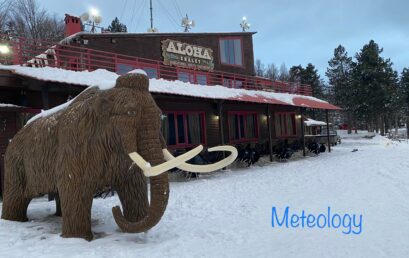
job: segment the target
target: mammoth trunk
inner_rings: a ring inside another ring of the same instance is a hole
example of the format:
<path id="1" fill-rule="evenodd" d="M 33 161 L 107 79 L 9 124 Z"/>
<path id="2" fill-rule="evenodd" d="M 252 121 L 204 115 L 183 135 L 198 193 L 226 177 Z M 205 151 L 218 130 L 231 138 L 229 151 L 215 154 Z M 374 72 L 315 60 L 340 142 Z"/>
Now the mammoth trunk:
<path id="1" fill-rule="evenodd" d="M 144 232 L 148 230 L 157 224 L 160 220 L 165 211 L 167 205 L 169 194 L 169 189 L 168 176 L 166 172 L 158 176 L 150 178 L 150 185 L 151 183 L 150 191 L 151 199 L 149 208 L 146 216 L 141 220 L 137 222 L 130 222 L 126 220 L 118 206 L 113 207 L 113 215 L 116 222 L 120 229 L 125 232 L 132 233 L 137 233 Z"/>
<path id="2" fill-rule="evenodd" d="M 167 172 L 166 172 L 159 175 L 150 177 L 150 204 L 145 217 L 135 223 L 127 220 L 122 213 L 119 207 L 113 207 L 113 215 L 116 222 L 122 231 L 132 233 L 145 232 L 154 226 L 159 222 L 165 211 L 168 202 L 169 194 L 169 185 Z M 160 125 L 159 112 L 157 107 L 144 105 L 145 102 L 153 102 L 153 98 L 149 95 L 138 101 L 143 107 L 143 113 L 141 122 L 138 126 L 137 141 L 137 146 L 139 147 L 136 151 L 153 167 L 161 164 L 165 162 L 162 150 L 162 143 L 160 137 Z"/>

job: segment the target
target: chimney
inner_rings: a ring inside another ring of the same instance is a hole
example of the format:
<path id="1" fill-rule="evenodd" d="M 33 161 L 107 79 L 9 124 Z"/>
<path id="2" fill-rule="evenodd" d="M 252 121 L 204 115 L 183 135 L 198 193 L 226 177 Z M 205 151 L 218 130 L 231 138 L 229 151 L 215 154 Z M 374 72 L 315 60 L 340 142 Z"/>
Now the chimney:
<path id="1" fill-rule="evenodd" d="M 64 23 L 65 21 L 65 36 L 67 37 L 76 33 L 82 31 L 81 26 L 81 21 L 79 17 L 72 16 L 68 14 L 65 14 Z"/>

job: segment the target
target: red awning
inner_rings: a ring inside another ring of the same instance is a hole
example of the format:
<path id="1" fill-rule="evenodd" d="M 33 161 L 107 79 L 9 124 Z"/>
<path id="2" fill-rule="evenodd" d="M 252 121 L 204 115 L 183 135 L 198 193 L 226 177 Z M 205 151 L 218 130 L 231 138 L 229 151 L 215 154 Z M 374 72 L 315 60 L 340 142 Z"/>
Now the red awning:
<path id="1" fill-rule="evenodd" d="M 263 97 L 264 96 L 256 96 L 246 95 L 242 95 L 238 97 L 229 98 L 229 100 L 242 101 L 256 103 L 274 104 L 283 105 L 287 105 L 289 104 L 282 101 L 276 99 Z"/>
<path id="2" fill-rule="evenodd" d="M 294 105 L 296 106 L 310 108 L 320 109 L 337 110 L 342 110 L 341 108 L 334 105 L 330 104 L 326 102 L 317 101 L 306 98 L 300 97 L 294 97 L 293 100 Z"/>

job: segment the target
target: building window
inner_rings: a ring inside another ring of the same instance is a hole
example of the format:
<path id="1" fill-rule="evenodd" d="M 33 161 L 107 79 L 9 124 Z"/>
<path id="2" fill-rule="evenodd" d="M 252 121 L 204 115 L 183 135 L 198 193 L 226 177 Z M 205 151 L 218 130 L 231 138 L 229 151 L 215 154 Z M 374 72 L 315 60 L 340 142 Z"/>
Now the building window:
<path id="1" fill-rule="evenodd" d="M 118 65 L 117 63 L 116 73 L 122 75 L 123 75 L 129 72 L 138 68 L 134 65 L 129 64 L 119 63 Z M 152 79 L 157 79 L 158 77 L 157 69 L 152 67 L 141 67 L 140 69 L 144 70 L 149 78 Z"/>
<path id="2" fill-rule="evenodd" d="M 197 84 L 202 85 L 207 85 L 207 75 L 205 74 L 197 74 L 196 77 Z"/>
<path id="3" fill-rule="evenodd" d="M 116 69 L 116 73 L 120 75 L 123 75 L 135 69 L 133 65 L 128 64 L 118 63 Z"/>
<path id="4" fill-rule="evenodd" d="M 178 74 L 178 80 L 183 82 L 194 83 L 195 83 L 194 79 L 194 75 L 191 73 L 183 71 L 179 71 Z"/>
<path id="5" fill-rule="evenodd" d="M 223 86 L 225 86 L 231 88 L 242 88 L 243 86 L 243 81 L 235 79 L 223 78 Z"/>
<path id="6" fill-rule="evenodd" d="M 201 144 L 205 144 L 205 112 L 165 112 L 165 116 L 163 116 L 162 121 L 162 131 L 165 139 L 168 146 L 179 147 L 188 147 L 195 146 Z"/>
<path id="7" fill-rule="evenodd" d="M 220 39 L 220 53 L 221 63 L 224 64 L 232 65 L 243 66 L 242 53 L 242 44 L 241 39 Z"/>
<path id="8" fill-rule="evenodd" d="M 284 113 L 276 113 L 275 116 L 275 128 L 276 136 L 279 137 L 292 137 L 297 135 L 297 129 L 295 113 L 290 113 L 286 112 Z"/>
<path id="9" fill-rule="evenodd" d="M 144 67 L 143 69 L 147 74 L 148 78 L 153 79 L 157 79 L 158 77 L 157 70 L 156 68 L 148 67 Z"/>
<path id="10" fill-rule="evenodd" d="M 207 85 L 207 75 L 203 73 L 194 73 L 190 71 L 178 71 L 178 80 L 181 81 L 196 84 L 203 85 Z"/>
<path id="11" fill-rule="evenodd" d="M 257 112 L 229 112 L 228 115 L 229 133 L 229 137 L 230 141 L 244 141 L 253 140 L 258 138 L 258 127 Z"/>

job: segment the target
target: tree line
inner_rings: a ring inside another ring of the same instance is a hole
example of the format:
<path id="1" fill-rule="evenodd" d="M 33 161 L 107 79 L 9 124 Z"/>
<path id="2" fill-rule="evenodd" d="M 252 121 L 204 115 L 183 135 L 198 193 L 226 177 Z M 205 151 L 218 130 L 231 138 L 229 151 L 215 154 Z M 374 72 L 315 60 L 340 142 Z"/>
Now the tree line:
<path id="1" fill-rule="evenodd" d="M 65 28 L 64 17 L 49 13 L 46 9 L 42 8 L 37 0 L 0 0 L 0 35 L 20 36 L 31 39 L 38 40 L 44 40 L 52 42 L 58 41 L 64 38 L 64 32 Z M 116 32 L 127 32 L 127 27 L 116 18 L 115 18 L 105 31 Z"/>
<path id="2" fill-rule="evenodd" d="M 282 63 L 279 69 L 274 63 L 266 65 L 263 64 L 258 58 L 255 62 L 255 75 L 277 81 L 282 81 L 297 82 L 302 84 L 306 84 L 310 85 L 312 89 L 313 95 L 318 98 L 325 98 L 325 92 L 326 86 L 323 79 L 320 78 L 318 71 L 313 64 L 309 63 L 307 65 L 305 68 L 301 65 L 293 66 L 288 69 L 284 63 Z"/>
<path id="3" fill-rule="evenodd" d="M 50 13 L 40 6 L 36 0 L 4 0 L 0 2 L 0 34 L 16 35 L 36 40 L 46 39 L 52 41 L 56 41 L 61 40 L 64 36 L 64 30 L 65 26 L 62 18 Z"/>
<path id="4" fill-rule="evenodd" d="M 397 129 L 401 123 L 405 122 L 409 125 L 409 68 L 404 68 L 400 74 L 393 69 L 393 62 L 388 58 L 382 56 L 383 49 L 373 40 L 370 40 L 359 52 L 355 54 L 355 59 L 349 56 L 344 47 L 340 44 L 334 51 L 334 56 L 328 63 L 326 74 L 329 80 L 329 87 L 328 98 L 343 109 L 347 115 L 347 124 L 371 131 L 377 131 L 384 135 L 388 130 L 393 128 Z"/>
<path id="5" fill-rule="evenodd" d="M 370 131 L 378 131 L 383 135 L 389 130 L 393 128 L 397 129 L 403 123 L 409 124 L 409 68 L 404 68 L 400 74 L 394 70 L 392 60 L 382 57 L 383 50 L 375 41 L 371 40 L 356 54 L 354 59 L 350 57 L 344 47 L 340 45 L 334 49 L 334 56 L 329 60 L 326 75 L 328 82 L 324 81 L 313 64 L 309 63 L 304 67 L 300 65 L 290 67 L 289 71 L 278 70 L 274 64 L 265 65 L 258 59 L 255 63 L 255 72 L 257 76 L 261 76 L 275 80 L 291 81 L 309 84 L 312 89 L 312 96 L 327 100 L 342 108 L 345 115 L 349 134 L 352 128 L 366 129 Z M 317 115 L 317 111 L 308 113 L 313 116 Z"/>

